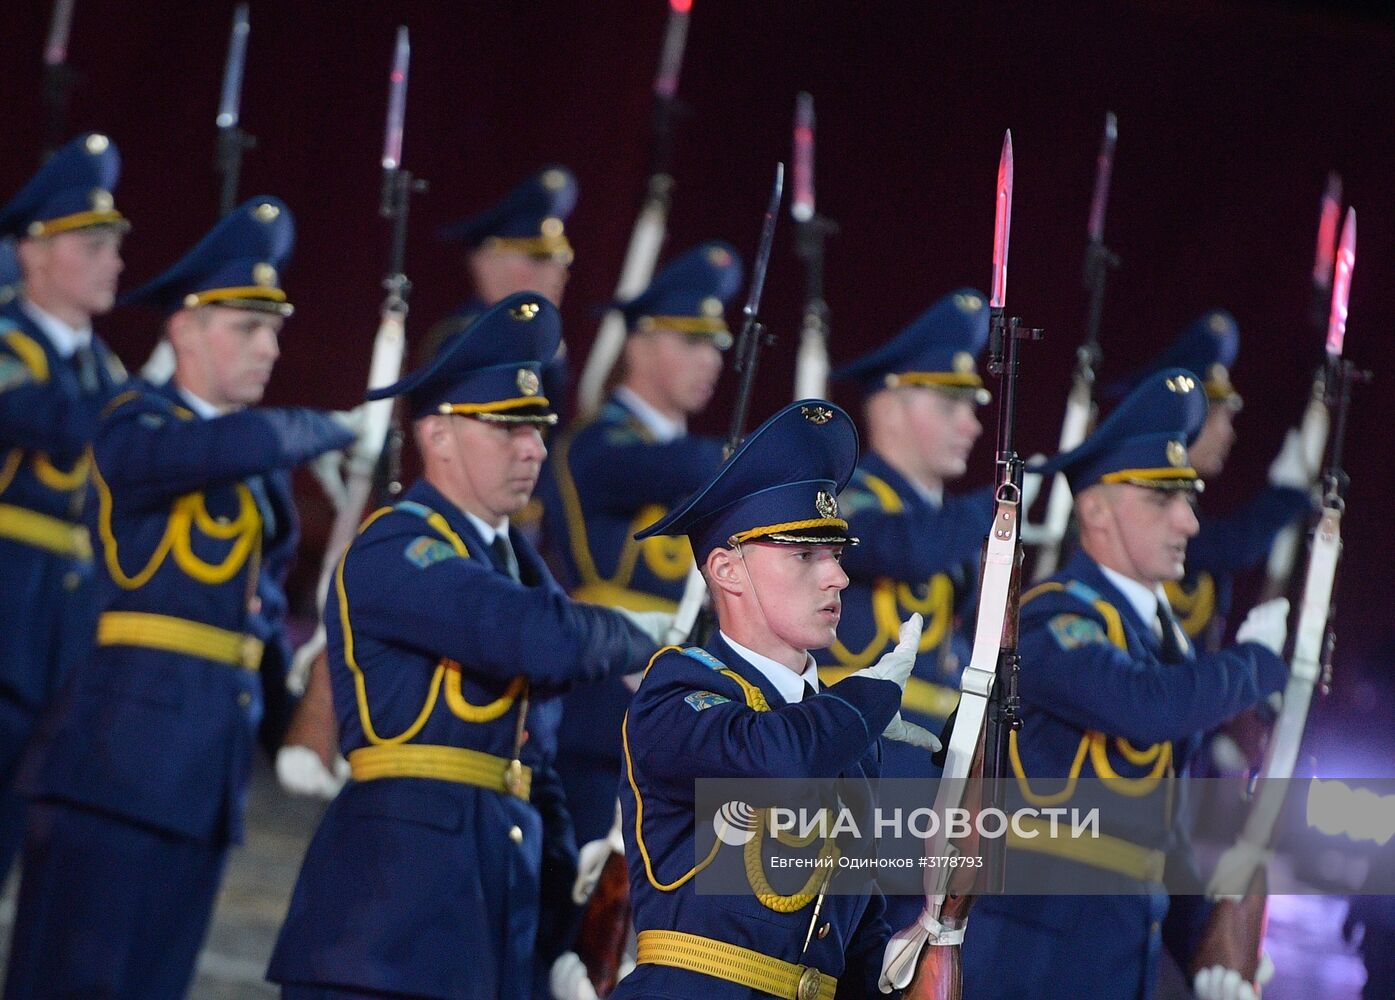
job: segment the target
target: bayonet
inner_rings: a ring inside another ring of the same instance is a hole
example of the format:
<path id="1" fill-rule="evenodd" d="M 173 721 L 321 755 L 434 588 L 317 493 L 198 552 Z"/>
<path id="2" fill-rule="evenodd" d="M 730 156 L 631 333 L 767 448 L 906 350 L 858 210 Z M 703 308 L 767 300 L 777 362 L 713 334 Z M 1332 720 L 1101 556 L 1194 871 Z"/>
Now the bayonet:
<path id="1" fill-rule="evenodd" d="M 66 137 L 68 100 L 75 76 L 68 62 L 68 49 L 75 0 L 55 0 L 43 54 L 43 98 L 48 118 L 48 134 L 43 156 L 45 160 L 62 145 Z"/>
<path id="2" fill-rule="evenodd" d="M 240 127 L 240 106 L 250 22 L 247 3 L 239 3 L 234 10 L 216 120 L 218 132 L 216 155 L 217 167 L 222 179 L 220 195 L 220 216 L 226 216 L 236 206 L 243 152 L 255 146 L 255 138 Z"/>
<path id="3" fill-rule="evenodd" d="M 1009 128 L 1005 133 L 999 163 L 996 188 L 993 262 L 990 304 L 1000 322 L 1005 304 L 1011 221 L 1013 174 L 1013 158 L 1011 132 Z"/>
<path id="4" fill-rule="evenodd" d="M 793 126 L 791 214 L 795 222 L 795 249 L 805 268 L 805 300 L 800 341 L 795 366 L 795 399 L 826 397 L 829 365 L 827 344 L 830 332 L 829 311 L 823 294 L 824 238 L 837 232 L 837 225 L 817 212 L 815 198 L 815 115 L 813 97 L 805 91 L 797 95 Z"/>

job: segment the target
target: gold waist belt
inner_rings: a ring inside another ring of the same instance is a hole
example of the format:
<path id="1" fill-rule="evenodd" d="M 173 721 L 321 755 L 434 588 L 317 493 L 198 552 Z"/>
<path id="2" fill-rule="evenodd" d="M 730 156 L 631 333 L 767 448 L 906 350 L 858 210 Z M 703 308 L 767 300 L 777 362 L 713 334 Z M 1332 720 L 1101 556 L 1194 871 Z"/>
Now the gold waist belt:
<path id="1" fill-rule="evenodd" d="M 795 965 L 745 948 L 683 932 L 646 930 L 638 934 L 637 963 L 659 965 L 683 969 L 720 979 L 787 1000 L 834 1000 L 838 980 L 814 968 Z"/>
<path id="2" fill-rule="evenodd" d="M 531 770 L 519 762 L 464 748 L 416 744 L 363 746 L 350 752 L 348 758 L 354 780 L 363 781 L 397 777 L 418 777 L 467 784 L 511 795 L 528 802 L 531 786 Z"/>
<path id="3" fill-rule="evenodd" d="M 87 527 L 11 504 L 0 504 L 0 536 L 60 554 L 83 560 L 91 560 L 92 552 Z"/>
<path id="4" fill-rule="evenodd" d="M 262 659 L 263 642 L 255 637 L 176 617 L 140 612 L 106 612 L 99 617 L 96 640 L 99 646 L 126 645 L 181 653 L 248 670 L 258 670 Z"/>
<path id="5" fill-rule="evenodd" d="M 1051 837 L 1049 822 L 1024 817 L 1018 824 L 1025 830 L 1034 831 L 1039 835 L 1029 838 L 1020 836 L 1015 829 L 1008 829 L 1008 843 L 1011 848 L 1042 853 L 1127 876 L 1139 881 L 1162 882 L 1164 874 L 1166 855 L 1160 850 L 1148 848 L 1108 835 L 1072 837 L 1057 823 L 1057 836 Z"/>

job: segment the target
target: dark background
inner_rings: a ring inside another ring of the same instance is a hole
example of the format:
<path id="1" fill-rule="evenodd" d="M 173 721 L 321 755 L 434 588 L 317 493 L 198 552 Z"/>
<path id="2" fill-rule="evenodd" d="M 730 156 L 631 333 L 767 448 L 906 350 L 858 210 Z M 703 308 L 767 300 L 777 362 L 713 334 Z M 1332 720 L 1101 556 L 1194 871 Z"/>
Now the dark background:
<path id="1" fill-rule="evenodd" d="M 947 289 L 989 283 L 995 170 L 1004 128 L 1013 129 L 1016 169 L 1009 307 L 1049 335 L 1024 353 L 1020 439 L 1025 453 L 1053 448 L 1085 307 L 1080 278 L 1086 216 L 1103 112 L 1118 113 L 1120 134 L 1106 238 L 1125 264 L 1109 281 L 1103 330 L 1106 381 L 1144 361 L 1202 309 L 1222 305 L 1238 315 L 1244 339 L 1234 378 L 1247 400 L 1230 469 L 1205 495 L 1205 509 L 1226 510 L 1257 488 L 1285 430 L 1299 417 L 1322 342 L 1307 323 L 1318 201 L 1328 169 L 1338 170 L 1361 221 L 1346 352 L 1381 378 L 1356 398 L 1348 447 L 1352 483 L 1340 599 L 1338 685 L 1326 708 L 1388 729 L 1389 661 L 1395 654 L 1387 496 L 1395 450 L 1395 408 L 1385 387 L 1395 375 L 1387 323 L 1395 304 L 1395 222 L 1390 189 L 1395 150 L 1395 23 L 1371 5 L 1237 2 L 1003 4 L 696 1 L 679 95 L 691 112 L 678 126 L 675 198 L 666 257 L 705 237 L 729 238 L 750 258 L 774 161 L 787 157 L 793 94 L 808 88 L 818 102 L 818 207 L 843 228 L 828 248 L 827 295 L 833 314 L 835 363 L 883 341 Z M 415 338 L 463 296 L 458 258 L 432 238 L 437 226 L 489 203 L 530 170 L 555 159 L 576 169 L 582 196 L 568 230 L 579 255 L 564 310 L 573 357 L 583 359 L 617 273 L 646 173 L 652 75 L 667 8 L 661 0 L 598 3 L 254 2 L 241 124 L 260 139 L 245 161 L 241 192 L 280 194 L 296 211 L 300 241 L 286 280 L 298 308 L 268 400 L 348 408 L 362 393 L 380 298 L 388 232 L 376 213 L 387 72 L 396 24 L 410 25 L 413 45 L 404 162 L 432 185 L 415 206 L 407 269 L 416 283 L 409 332 Z M 78 72 L 67 132 L 100 127 L 117 141 L 126 163 L 116 200 L 136 225 L 127 242 L 126 288 L 156 273 L 215 221 L 214 120 L 232 2 L 77 0 L 69 59 Z M 10 1 L 0 13 L 7 62 L 0 84 L 8 152 L 0 163 L 0 192 L 14 191 L 31 171 L 44 137 L 39 60 L 50 10 L 46 0 Z M 803 280 L 783 216 L 763 310 L 780 343 L 764 360 L 752 418 L 765 417 L 790 397 Z M 121 309 L 99 327 L 130 367 L 139 366 L 155 339 L 156 317 Z M 307 486 L 301 584 L 313 577 L 328 506 Z M 990 476 L 992 413 L 969 480 Z M 720 431 L 727 411 L 718 401 L 697 429 Z"/>

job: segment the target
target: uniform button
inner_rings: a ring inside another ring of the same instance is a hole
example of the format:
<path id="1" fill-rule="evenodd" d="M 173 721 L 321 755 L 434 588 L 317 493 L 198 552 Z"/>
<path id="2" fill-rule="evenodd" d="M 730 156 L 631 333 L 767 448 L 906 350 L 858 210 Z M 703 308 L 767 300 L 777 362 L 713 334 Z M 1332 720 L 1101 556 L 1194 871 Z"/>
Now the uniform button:
<path id="1" fill-rule="evenodd" d="M 260 613 L 263 605 L 262 600 L 259 596 L 254 595 L 249 600 L 247 604 L 247 611 L 254 616 Z"/>
<path id="2" fill-rule="evenodd" d="M 1153 921 L 1150 926 L 1150 933 L 1155 935 L 1159 933 L 1161 926 L 1158 921 Z"/>
<path id="3" fill-rule="evenodd" d="M 829 933 L 831 929 L 831 923 L 827 922 L 820 927 L 817 933 L 817 937 L 820 939 L 824 939 Z"/>
<path id="4" fill-rule="evenodd" d="M 250 693 L 246 691 L 241 691 L 237 696 L 237 704 L 244 708 L 248 707 L 251 703 L 252 697 Z"/>
<path id="5" fill-rule="evenodd" d="M 66 590 L 73 591 L 77 589 L 81 583 L 81 578 L 80 574 L 74 571 L 68 571 L 63 578 L 63 585 Z"/>
<path id="6" fill-rule="evenodd" d="M 523 832 L 519 826 L 515 825 L 509 831 L 509 837 L 512 842 L 516 844 L 521 844 L 524 838 Z"/>

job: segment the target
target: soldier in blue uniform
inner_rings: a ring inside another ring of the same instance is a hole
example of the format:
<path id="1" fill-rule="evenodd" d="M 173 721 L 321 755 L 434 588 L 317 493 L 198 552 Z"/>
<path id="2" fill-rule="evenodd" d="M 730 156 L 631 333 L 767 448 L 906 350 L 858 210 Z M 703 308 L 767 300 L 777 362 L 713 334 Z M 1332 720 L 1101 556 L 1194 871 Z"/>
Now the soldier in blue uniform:
<path id="1" fill-rule="evenodd" d="M 842 779 L 840 796 L 864 804 L 859 822 L 867 822 L 871 793 L 865 786 L 879 775 L 883 734 L 928 749 L 937 745 L 931 734 L 900 719 L 899 709 L 922 623 L 915 615 L 899 630 L 899 644 L 879 661 L 823 690 L 810 651 L 833 641 L 846 577 L 839 556 L 854 541 L 835 499 L 854 473 L 857 433 L 847 413 L 824 401 L 805 400 L 785 408 L 751 434 L 705 486 L 639 535 L 685 534 L 703 570 L 721 629 L 705 647 L 666 647 L 649 666 L 623 723 L 625 770 L 620 796 L 637 942 L 637 966 L 611 996 L 625 1000 L 653 997 L 753 998 L 775 996 L 788 1000 L 872 995 L 889 929 L 881 916 L 882 899 L 873 886 L 842 894 L 827 893 L 829 868 L 799 871 L 796 886 L 781 886 L 760 860 L 764 826 L 756 825 L 756 857 L 718 839 L 697 866 L 700 817 L 696 813 L 694 779 Z M 711 865 L 743 869 L 750 893 L 724 896 L 697 892 L 694 876 Z M 827 838 L 816 848 L 826 856 L 838 846 Z"/>
<path id="2" fill-rule="evenodd" d="M 554 305 L 560 307 L 575 253 L 565 233 L 565 224 L 576 204 L 578 189 L 574 174 L 562 165 L 550 165 L 531 175 L 492 206 L 472 216 L 441 228 L 440 239 L 463 249 L 472 292 L 472 297 L 431 328 L 424 343 L 424 357 L 433 356 L 447 339 L 466 330 L 483 311 L 509 295 L 523 291 L 539 292 Z M 555 406 L 562 406 L 568 386 L 565 342 L 561 342 L 556 357 L 548 360 L 543 372 L 544 389 Z"/>
<path id="3" fill-rule="evenodd" d="M 1161 881 L 1186 883 L 1194 873 L 1176 816 L 1175 778 L 1199 743 L 1200 733 L 1283 688 L 1289 671 L 1280 655 L 1286 632 L 1286 600 L 1256 607 L 1239 631 L 1236 644 L 1216 652 L 1198 652 L 1174 619 L 1161 584 L 1182 577 L 1187 544 L 1199 527 L 1191 504 L 1202 483 L 1187 454 L 1206 416 L 1205 390 L 1191 372 L 1174 367 L 1150 374 L 1081 446 L 1042 465 L 1040 472 L 1064 471 L 1074 494 L 1082 548 L 1059 573 L 1023 596 L 1020 623 L 1022 729 L 1010 735 L 1009 756 L 1017 793 L 1032 806 L 1070 806 L 1090 797 L 1134 805 L 1125 813 L 1105 811 L 1099 839 L 1008 835 L 1008 880 L 1031 876 L 1037 884 L 1067 893 L 1087 884 L 1106 887 L 1113 895 L 985 896 L 970 917 L 963 952 L 966 997 L 1149 998 L 1156 984 L 1168 898 Z M 1172 945 L 1184 968 L 1206 911 L 1202 898 L 1192 895 Z"/>
<path id="4" fill-rule="evenodd" d="M 722 312 L 741 286 L 741 261 L 726 243 L 708 242 L 691 249 L 666 266 L 643 293 L 623 306 L 628 330 L 620 382 L 597 416 L 567 432 L 555 447 L 540 484 L 548 553 L 561 582 L 575 599 L 637 610 L 675 610 L 693 558 L 686 539 L 654 535 L 637 542 L 634 532 L 662 517 L 670 506 L 705 483 L 721 462 L 722 444 L 718 439 L 687 434 L 687 421 L 709 403 L 722 369 L 722 353 L 733 341 Z M 559 765 L 581 845 L 605 836 L 612 824 L 621 757 L 619 728 L 632 691 L 617 677 L 596 688 L 579 689 L 565 699 Z"/>
<path id="5" fill-rule="evenodd" d="M 328 414 L 304 409 L 256 409 L 278 355 L 278 334 L 291 309 L 277 275 L 294 242 L 293 218 L 280 200 L 262 195 L 237 208 L 166 272 L 126 298 L 161 308 L 176 358 L 176 375 L 161 388 L 137 382 L 106 404 L 92 446 L 102 573 L 94 652 L 76 667 L 42 723 L 21 771 L 19 787 L 31 797 L 20 897 L 5 996 L 183 997 L 217 894 L 228 846 L 239 842 L 253 747 L 260 731 L 272 751 L 287 702 L 284 577 L 298 538 L 288 470 L 314 456 L 350 443 L 353 435 Z"/>
<path id="6" fill-rule="evenodd" d="M 569 916 L 576 847 L 554 764 L 562 692 L 574 684 L 636 671 L 652 656 L 656 644 L 624 614 L 570 601 L 509 518 L 529 501 L 545 452 L 540 430 L 556 420 L 539 375 L 561 339 L 558 310 L 540 293 L 518 293 L 487 309 L 465 334 L 448 342 L 430 363 L 370 397 L 406 396 L 426 474 L 395 504 L 372 513 L 338 566 L 325 611 L 331 680 L 342 748 L 353 776 L 329 808 L 307 854 L 268 973 L 290 999 L 401 995 L 436 998 L 525 998 L 533 995 L 534 949 L 559 949 L 566 934 L 548 923 L 555 912 Z M 647 628 L 659 632 L 672 616 L 659 616 Z"/>
<path id="7" fill-rule="evenodd" d="M 41 712 L 59 686 L 63 672 L 90 647 L 96 596 L 90 539 L 83 523 L 89 496 L 87 451 L 102 407 L 126 377 L 120 362 L 92 332 L 92 319 L 112 309 L 121 267 L 120 246 L 128 224 L 111 199 L 121 166 L 116 147 L 103 135 L 89 132 L 64 145 L 0 212 L 0 235 L 8 237 L 0 254 L 9 263 L 0 277 L 0 589 L 7 597 L 0 605 L 0 879 L 7 872 L 24 833 L 23 799 L 11 790 L 15 769 Z"/>
<path id="8" fill-rule="evenodd" d="M 960 624 L 971 617 L 981 551 L 993 512 L 992 487 L 957 496 L 945 494 L 945 486 L 965 473 L 968 454 L 983 430 L 975 409 L 990 399 L 975 364 L 988 335 L 987 299 L 974 289 L 961 289 L 940 299 L 889 342 L 833 374 L 836 379 L 857 381 L 863 387 L 868 446 L 840 503 L 854 533 L 865 541 L 845 554 L 843 565 L 851 580 L 843 599 L 844 612 L 837 640 L 818 655 L 827 681 L 871 664 L 895 643 L 901 617 L 920 612 L 927 621 L 903 709 L 911 719 L 938 732 L 957 703 L 959 681 L 970 647 Z M 883 770 L 890 777 L 923 777 L 933 773 L 922 756 L 889 746 Z"/>
<path id="9" fill-rule="evenodd" d="M 1308 469 L 1296 430 L 1286 437 L 1283 448 L 1269 469 L 1267 485 L 1242 507 L 1226 517 L 1199 515 L 1200 530 L 1188 546 L 1186 575 L 1181 580 L 1164 583 L 1170 603 L 1188 637 L 1208 650 L 1219 648 L 1226 632 L 1226 620 L 1232 609 L 1234 576 L 1262 564 L 1279 532 L 1311 509 L 1310 485 L 1317 471 Z M 1233 423 L 1244 402 L 1229 378 L 1239 349 L 1239 329 L 1231 313 L 1214 309 L 1195 320 L 1147 371 L 1176 366 L 1186 369 L 1203 385 L 1210 407 L 1200 434 L 1190 450 L 1192 464 L 1207 482 L 1220 476 L 1235 439 Z"/>

